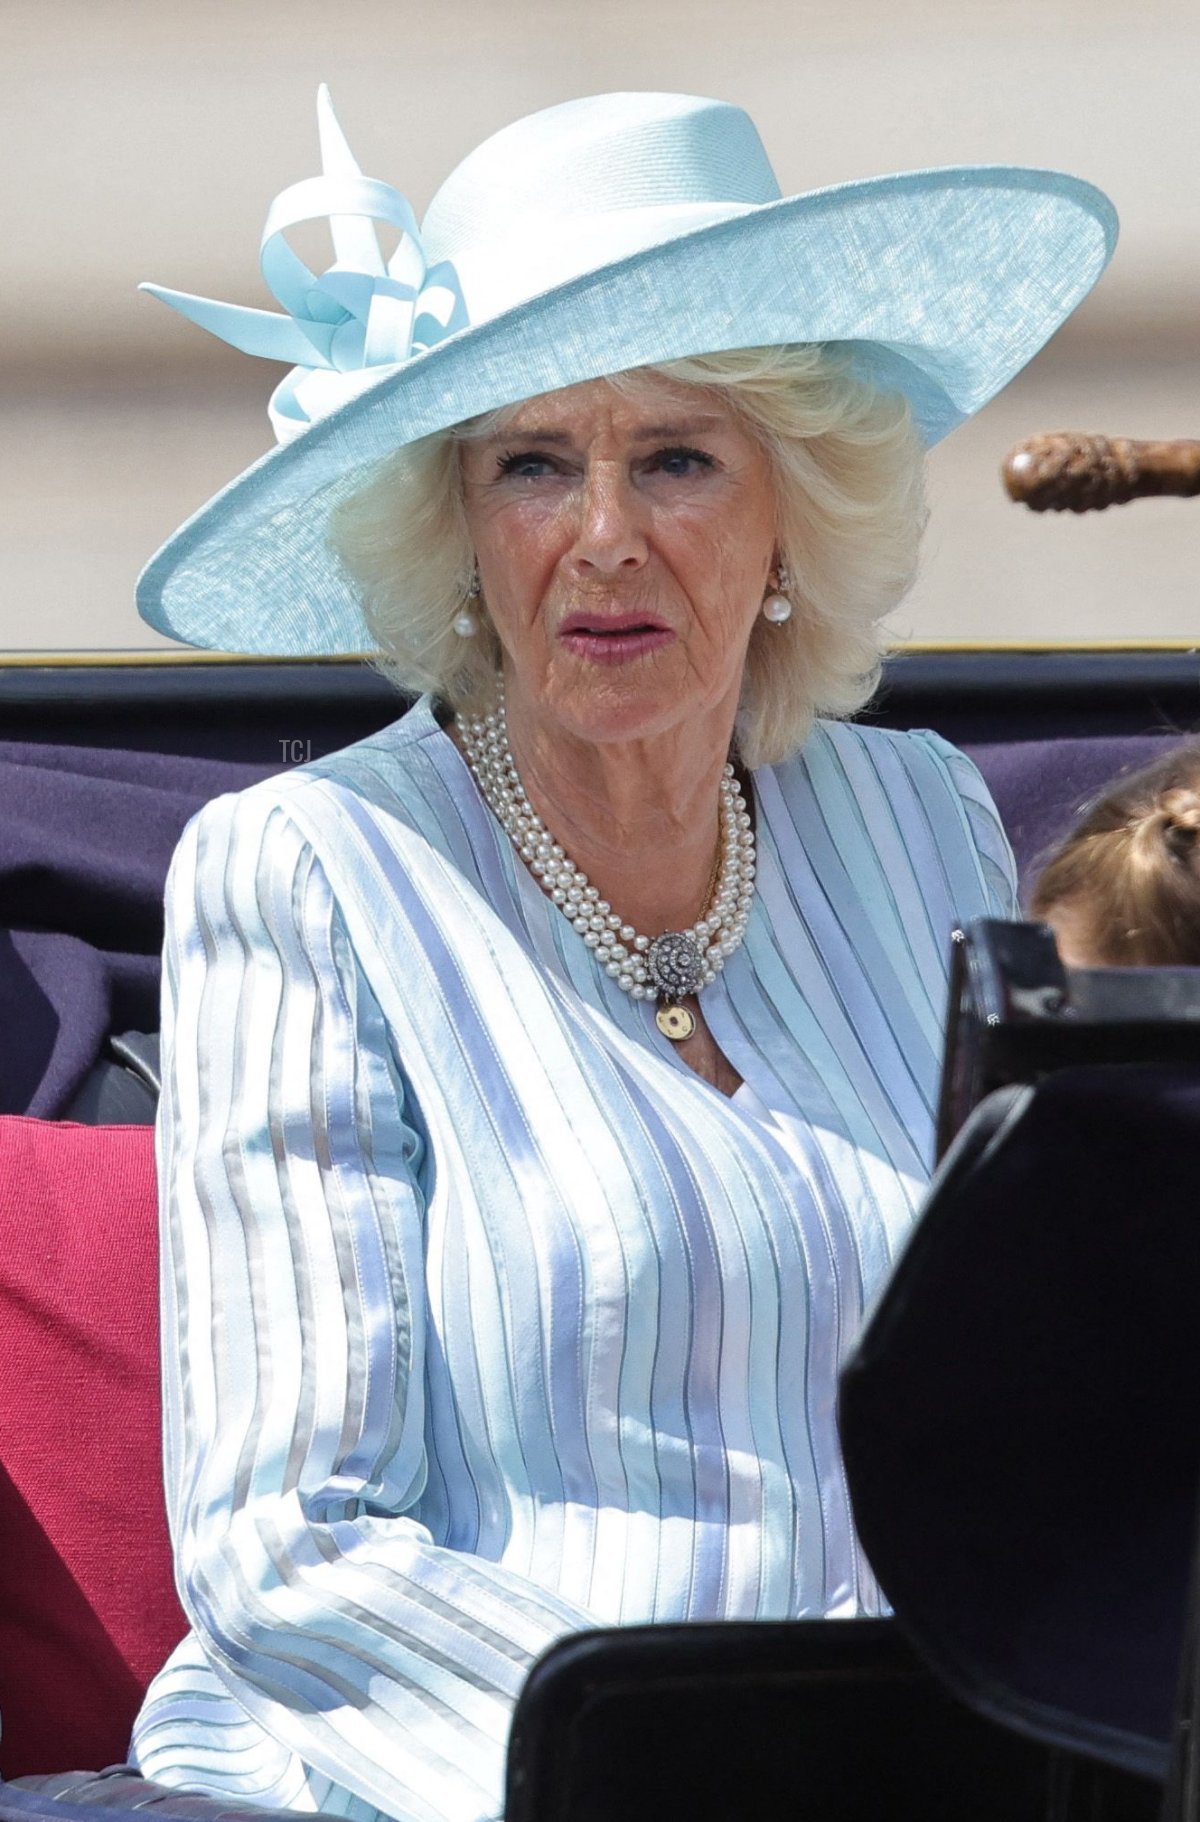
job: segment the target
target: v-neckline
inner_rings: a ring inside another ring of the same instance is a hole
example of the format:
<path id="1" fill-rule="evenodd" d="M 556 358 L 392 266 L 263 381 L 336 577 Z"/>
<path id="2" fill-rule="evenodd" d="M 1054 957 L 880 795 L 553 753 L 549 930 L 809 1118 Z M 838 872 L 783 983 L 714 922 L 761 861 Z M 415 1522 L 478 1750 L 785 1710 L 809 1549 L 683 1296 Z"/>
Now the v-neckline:
<path id="1" fill-rule="evenodd" d="M 505 872 L 511 878 L 513 906 L 523 939 L 532 947 L 537 947 L 533 919 L 535 913 L 564 915 L 545 894 L 516 851 L 510 836 L 499 822 L 480 789 L 465 754 L 437 716 L 431 698 L 425 696 L 408 713 L 423 718 L 416 737 L 424 741 L 434 737 L 435 762 L 448 785 L 468 788 L 472 805 L 497 838 L 496 845 L 505 858 Z M 701 1085 L 725 1105 L 747 1111 L 748 1097 L 738 1100 L 749 1079 L 746 1071 L 713 1036 L 728 1065 L 740 1078 L 739 1087 L 729 1095 L 694 1069 L 655 1024 L 653 1002 L 628 1000 L 639 1024 L 632 1031 L 615 1018 L 605 1002 L 600 977 L 595 975 L 596 995 L 584 994 L 564 967 L 560 983 L 585 1007 L 598 1014 L 623 1037 L 640 1043 L 640 1047 L 670 1066 L 673 1072 Z M 723 972 L 705 993 L 716 995 L 726 992 Z M 753 812 L 759 828 L 765 820 L 761 801 L 756 795 Z M 439 756 L 446 751 L 453 755 L 451 778 Z M 756 1106 L 767 1106 L 758 1090 L 750 1086 Z M 492 904 L 491 909 L 506 922 L 501 909 Z"/>

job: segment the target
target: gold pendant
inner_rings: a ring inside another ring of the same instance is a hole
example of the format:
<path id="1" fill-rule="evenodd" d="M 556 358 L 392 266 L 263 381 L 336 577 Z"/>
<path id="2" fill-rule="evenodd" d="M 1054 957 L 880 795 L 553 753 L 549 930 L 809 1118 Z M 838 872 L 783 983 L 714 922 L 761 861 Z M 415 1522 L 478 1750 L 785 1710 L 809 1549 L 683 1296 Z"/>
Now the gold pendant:
<path id="1" fill-rule="evenodd" d="M 655 1019 L 659 1030 L 672 1041 L 681 1042 L 691 1036 L 696 1027 L 696 1021 L 691 1012 L 683 1005 L 666 1003 L 659 1005 L 656 1010 Z"/>

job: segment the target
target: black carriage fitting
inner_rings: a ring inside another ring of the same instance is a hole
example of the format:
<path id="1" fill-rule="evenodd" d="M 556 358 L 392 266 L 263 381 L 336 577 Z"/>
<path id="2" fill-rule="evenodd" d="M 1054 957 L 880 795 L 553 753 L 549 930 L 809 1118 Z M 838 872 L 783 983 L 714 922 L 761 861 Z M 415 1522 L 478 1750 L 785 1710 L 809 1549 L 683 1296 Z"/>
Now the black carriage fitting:
<path id="1" fill-rule="evenodd" d="M 364 661 L 173 661 L 6 664 L 0 654 L 0 738 L 285 763 L 322 756 L 395 720 L 407 703 Z M 1180 732 L 1200 725 L 1200 653 L 1169 651 L 899 652 L 887 659 L 880 689 L 862 719 L 897 728 L 931 726 L 958 744 Z"/>
<path id="2" fill-rule="evenodd" d="M 1200 1382 L 1194 1359 L 1200 1316 L 1200 1228 L 1195 1219 L 1200 1067 L 1139 1061 L 1053 1068 L 1047 1072 L 994 1091 L 970 1117 L 939 1166 L 918 1223 L 842 1374 L 839 1413 L 844 1456 L 861 1540 L 902 1625 L 949 1688 L 983 1714 L 1029 1735 L 1139 1776 L 1164 1778 L 1175 1755 L 1163 1822 L 1197 1822 L 1193 1729 L 1200 1632 L 1186 1620 L 1200 1478 Z"/>
<path id="3" fill-rule="evenodd" d="M 1121 968 L 1064 968 L 1050 928 L 1043 924 L 981 919 L 954 934 L 945 1051 L 938 1113 L 936 1154 L 939 1161 L 974 1108 L 997 1088 L 1038 1082 L 1057 1068 L 1107 1063 L 1179 1063 L 1200 1066 L 1200 969 L 1189 967 Z"/>
<path id="4" fill-rule="evenodd" d="M 517 1704 L 509 1748 L 505 1822 L 766 1822 L 880 1822 L 881 1817 L 930 1822 L 1044 1822 L 1051 1817 L 1116 1817 L 1113 1809 L 1095 1809 L 1092 1770 L 979 1718 L 944 1692 L 890 1622 L 868 1620 L 636 1626 L 575 1635 L 554 1646 L 532 1669 Z"/>
<path id="5" fill-rule="evenodd" d="M 860 719 L 897 728 L 932 726 L 955 744 L 973 747 L 1002 743 L 1185 732 L 1200 727 L 1200 650 L 1026 651 L 995 649 L 983 651 L 897 652 L 886 661 L 880 690 Z"/>
<path id="6" fill-rule="evenodd" d="M 389 724 L 410 704 L 364 661 L 240 661 L 215 663 L 201 657 L 170 662 L 5 665 L 0 656 L 0 740 L 141 751 L 287 766 L 323 756 Z"/>
<path id="7" fill-rule="evenodd" d="M 110 1036 L 101 1055 L 66 1108 L 63 1117 L 68 1120 L 91 1125 L 124 1124 L 154 1125 L 161 1090 L 160 1041 L 158 1032 L 127 1031 Z"/>

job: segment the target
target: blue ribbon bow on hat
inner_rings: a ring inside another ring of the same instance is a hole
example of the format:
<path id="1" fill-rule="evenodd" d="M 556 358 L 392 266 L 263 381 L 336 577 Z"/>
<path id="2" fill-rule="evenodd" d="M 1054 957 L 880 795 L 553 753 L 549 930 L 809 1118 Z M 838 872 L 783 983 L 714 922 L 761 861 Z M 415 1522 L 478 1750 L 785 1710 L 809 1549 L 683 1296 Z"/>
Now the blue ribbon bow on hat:
<path id="1" fill-rule="evenodd" d="M 383 373 L 466 326 L 469 319 L 457 275 L 450 261 L 428 266 L 414 213 L 407 199 L 390 184 L 364 177 L 337 121 L 327 86 L 320 86 L 317 108 L 323 175 L 288 186 L 271 204 L 263 232 L 259 262 L 265 281 L 287 314 L 228 304 L 146 283 L 139 287 L 246 354 L 294 364 L 270 397 L 268 411 L 278 442 L 285 443 L 380 379 Z M 304 221 L 329 219 L 335 262 L 317 277 L 288 245 L 287 232 Z M 375 227 L 378 222 L 399 230 L 399 243 L 385 263 Z"/>

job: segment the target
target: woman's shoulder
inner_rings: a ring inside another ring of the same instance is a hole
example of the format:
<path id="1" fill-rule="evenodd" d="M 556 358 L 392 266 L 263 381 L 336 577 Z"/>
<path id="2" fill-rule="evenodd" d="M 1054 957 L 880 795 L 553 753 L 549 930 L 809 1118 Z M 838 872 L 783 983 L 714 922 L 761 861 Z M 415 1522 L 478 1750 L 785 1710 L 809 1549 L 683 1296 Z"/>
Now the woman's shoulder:
<path id="1" fill-rule="evenodd" d="M 1013 915 L 1016 864 L 988 787 L 971 758 L 929 729 L 901 731 L 860 722 L 817 720 L 798 755 L 771 770 L 781 807 L 800 831 L 818 825 L 841 851 L 860 860 L 866 852 L 889 851 L 896 840 L 909 855 L 924 855 L 949 877 L 984 880 L 992 914 Z"/>
<path id="2" fill-rule="evenodd" d="M 914 793 L 923 799 L 944 794 L 948 788 L 954 797 L 987 795 L 986 787 L 971 758 L 930 729 L 898 730 L 862 722 L 817 719 L 798 754 L 771 770 L 785 793 L 804 790 L 821 794 L 851 774 L 869 772 L 886 796 Z"/>
<path id="3" fill-rule="evenodd" d="M 306 851 L 320 864 L 339 900 L 351 885 L 384 872 L 414 880 L 443 875 L 446 866 L 473 876 L 481 834 L 472 821 L 472 793 L 462 790 L 461 760 L 444 734 L 426 698 L 400 718 L 360 740 L 210 800 L 188 821 L 176 849 L 176 861 L 189 852 L 205 878 L 227 872 L 233 863 L 241 870 L 294 866 L 293 848 Z"/>
<path id="4" fill-rule="evenodd" d="M 364 737 L 332 752 L 312 756 L 306 736 L 300 736 L 291 744 L 305 753 L 299 762 L 207 803 L 197 814 L 199 818 L 233 820 L 244 826 L 280 815 L 308 824 L 336 824 L 349 811 L 414 827 L 428 826 L 445 785 L 444 736 L 428 699 L 424 697 L 394 721 Z"/>
<path id="5" fill-rule="evenodd" d="M 391 722 L 346 746 L 314 757 L 307 751 L 301 763 L 261 781 L 250 789 L 273 787 L 288 798 L 323 792 L 344 792 L 408 800 L 440 767 L 438 756 L 447 743 L 430 698 L 423 696 Z"/>

